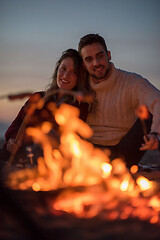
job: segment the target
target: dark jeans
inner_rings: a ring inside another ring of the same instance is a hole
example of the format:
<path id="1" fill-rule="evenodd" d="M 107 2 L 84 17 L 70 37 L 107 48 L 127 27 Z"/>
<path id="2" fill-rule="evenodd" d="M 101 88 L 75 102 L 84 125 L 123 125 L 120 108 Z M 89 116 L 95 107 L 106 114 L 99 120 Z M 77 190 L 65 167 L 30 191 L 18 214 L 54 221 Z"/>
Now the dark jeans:
<path id="1" fill-rule="evenodd" d="M 107 146 L 95 145 L 96 147 L 100 147 L 101 149 L 105 148 L 109 148 L 111 151 L 111 160 L 116 159 L 114 158 L 121 157 L 126 163 L 127 167 L 130 167 L 135 164 L 138 164 L 143 155 L 144 155 L 145 151 L 140 151 L 139 149 L 144 142 L 143 138 L 144 134 L 142 128 L 142 124 L 140 120 L 138 119 L 130 130 L 121 140 L 118 145 L 112 146 Z M 148 133 L 150 132 L 152 120 L 152 116 L 150 115 L 149 119 L 145 120 L 145 124 L 147 132 Z"/>

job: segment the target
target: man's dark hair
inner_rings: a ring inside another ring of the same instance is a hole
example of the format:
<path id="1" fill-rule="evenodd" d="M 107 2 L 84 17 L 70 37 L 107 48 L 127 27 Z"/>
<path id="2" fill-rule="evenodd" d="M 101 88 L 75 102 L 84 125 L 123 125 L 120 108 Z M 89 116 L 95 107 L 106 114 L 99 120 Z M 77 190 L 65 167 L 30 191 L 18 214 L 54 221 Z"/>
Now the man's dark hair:
<path id="1" fill-rule="evenodd" d="M 98 34 L 88 34 L 86 35 L 80 39 L 80 41 L 78 45 L 78 51 L 81 56 L 81 50 L 84 46 L 89 45 L 95 43 L 100 43 L 104 48 L 107 54 L 108 49 L 107 51 L 107 47 L 104 39 Z"/>

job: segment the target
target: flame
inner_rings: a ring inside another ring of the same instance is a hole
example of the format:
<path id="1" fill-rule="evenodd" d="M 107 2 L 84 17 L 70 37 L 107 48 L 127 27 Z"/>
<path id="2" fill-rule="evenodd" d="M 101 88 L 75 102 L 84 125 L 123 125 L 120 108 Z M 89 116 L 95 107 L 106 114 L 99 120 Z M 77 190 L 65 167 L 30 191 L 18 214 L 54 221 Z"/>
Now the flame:
<path id="1" fill-rule="evenodd" d="M 66 121 L 64 116 L 60 114 L 57 114 L 55 117 L 56 120 L 59 125 L 64 125 Z"/>
<path id="2" fill-rule="evenodd" d="M 26 129 L 26 134 L 31 137 L 36 143 L 40 144 L 43 150 L 43 157 L 37 158 L 37 166 L 16 171 L 9 174 L 6 184 L 13 189 L 22 189 L 20 190 L 30 189 L 34 191 L 51 191 L 57 189 L 61 189 L 61 193 L 49 203 L 50 211 L 65 212 L 74 214 L 78 217 L 90 218 L 102 214 L 103 218 L 111 220 L 133 218 L 138 218 L 141 220 L 147 220 L 153 224 L 160 224 L 160 196 L 156 192 L 159 188 L 158 183 L 149 180 L 142 176 L 136 176 L 138 169 L 136 165 L 132 166 L 130 170 L 126 168 L 125 164 L 121 158 L 114 159 L 111 163 L 109 156 L 109 150 L 103 151 L 95 147 L 85 139 L 92 135 L 92 131 L 88 125 L 79 119 L 79 110 L 74 107 L 63 103 L 58 109 L 52 104 L 48 106 L 52 111 L 59 126 L 60 133 L 61 133 L 59 147 L 54 139 L 51 140 L 48 134 L 52 128 L 51 122 L 43 122 L 41 126 L 37 127 L 30 127 Z"/>
<path id="3" fill-rule="evenodd" d="M 111 164 L 107 163 L 103 163 L 105 162 L 101 163 L 101 167 L 103 172 L 102 176 L 105 178 L 106 178 L 110 175 L 112 168 Z"/>
<path id="4" fill-rule="evenodd" d="M 35 182 L 35 183 L 32 184 L 32 189 L 37 192 L 40 191 L 40 185 L 39 184 Z"/>
<path id="5" fill-rule="evenodd" d="M 148 190 L 149 189 L 153 187 L 153 182 L 148 180 L 148 179 L 142 176 L 141 176 L 139 177 L 138 177 L 136 181 L 142 191 Z"/>
<path id="6" fill-rule="evenodd" d="M 131 165 L 130 171 L 133 175 L 134 174 L 138 171 L 138 166 L 137 165 L 133 165 L 132 167 Z"/>
<path id="7" fill-rule="evenodd" d="M 75 140 L 76 141 L 71 142 L 71 146 L 73 150 L 72 151 L 75 156 L 80 157 L 81 157 L 81 152 L 79 146 L 79 142 Z"/>
<path id="8" fill-rule="evenodd" d="M 126 191 L 128 188 L 129 184 L 128 180 L 124 180 L 120 185 L 121 192 L 122 191 Z"/>
<path id="9" fill-rule="evenodd" d="M 156 196 L 154 196 L 150 199 L 149 204 L 149 205 L 155 208 L 157 210 L 155 211 L 160 211 L 160 199 Z"/>
<path id="10" fill-rule="evenodd" d="M 50 133 L 49 132 L 52 128 L 53 127 L 51 123 L 49 122 L 43 122 L 41 129 L 43 133 L 48 134 L 46 133 Z"/>

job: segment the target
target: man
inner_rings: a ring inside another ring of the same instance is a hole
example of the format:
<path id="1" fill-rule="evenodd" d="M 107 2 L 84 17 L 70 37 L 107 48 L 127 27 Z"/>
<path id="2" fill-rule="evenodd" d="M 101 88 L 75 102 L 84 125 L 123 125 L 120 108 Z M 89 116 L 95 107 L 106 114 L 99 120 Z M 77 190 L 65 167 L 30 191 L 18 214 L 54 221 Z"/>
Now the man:
<path id="1" fill-rule="evenodd" d="M 87 119 L 87 122 L 93 130 L 94 134 L 92 138 L 90 139 L 93 144 L 100 147 L 107 147 L 111 149 L 112 154 L 112 158 L 120 156 L 124 157 L 128 167 L 138 163 L 146 150 L 153 150 L 158 148 L 160 132 L 160 91 L 153 86 L 148 80 L 137 74 L 128 72 L 115 68 L 114 64 L 111 61 L 111 54 L 108 50 L 105 42 L 103 38 L 97 34 L 88 34 L 80 39 L 78 49 L 89 75 L 88 77 L 90 88 L 95 92 L 97 103 L 94 111 L 90 112 Z M 145 105 L 149 111 L 150 115 L 149 119 L 143 121 L 144 126 L 143 127 L 147 132 L 144 137 L 144 131 L 142 131 L 142 125 L 135 112 L 140 105 Z"/>

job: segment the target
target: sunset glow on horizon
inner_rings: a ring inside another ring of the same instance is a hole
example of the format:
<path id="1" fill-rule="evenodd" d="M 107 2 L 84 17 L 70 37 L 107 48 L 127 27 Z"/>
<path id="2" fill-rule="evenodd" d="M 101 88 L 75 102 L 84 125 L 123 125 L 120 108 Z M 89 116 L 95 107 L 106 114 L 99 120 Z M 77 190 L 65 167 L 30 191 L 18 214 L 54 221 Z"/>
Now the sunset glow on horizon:
<path id="1" fill-rule="evenodd" d="M 62 52 L 68 48 L 73 48 L 77 49 L 79 40 L 83 36 L 89 33 L 98 33 L 103 36 L 106 41 L 108 48 L 111 52 L 112 60 L 116 67 L 129 71 L 138 73 L 148 79 L 154 85 L 160 89 L 160 67 L 159 65 L 160 51 L 159 45 L 160 41 L 160 30 L 159 26 L 160 20 L 160 2 L 157 0 L 144 0 L 138 1 L 116 0 L 110 1 L 106 0 L 94 1 L 89 0 L 85 1 L 61 0 L 57 1 L 43 0 L 36 1 L 13 0 L 0 0 L 0 27 L 1 31 L 0 42 L 0 79 L 1 83 L 0 96 L 27 91 L 39 91 L 44 90 L 49 83 L 54 69 L 55 64 Z M 0 99 L 0 107 L 1 111 L 0 118 L 0 122 L 4 122 L 9 123 L 13 121 L 21 107 L 27 99 L 11 101 L 6 98 Z"/>

